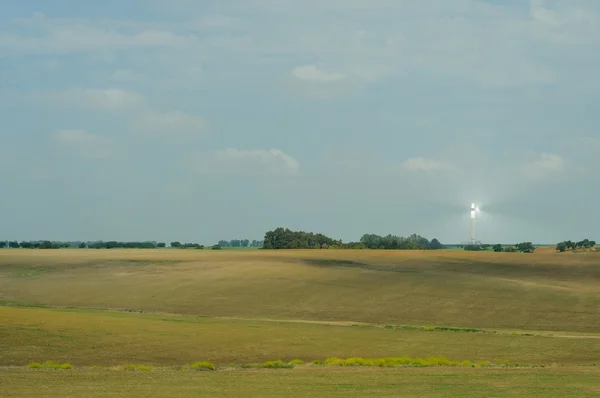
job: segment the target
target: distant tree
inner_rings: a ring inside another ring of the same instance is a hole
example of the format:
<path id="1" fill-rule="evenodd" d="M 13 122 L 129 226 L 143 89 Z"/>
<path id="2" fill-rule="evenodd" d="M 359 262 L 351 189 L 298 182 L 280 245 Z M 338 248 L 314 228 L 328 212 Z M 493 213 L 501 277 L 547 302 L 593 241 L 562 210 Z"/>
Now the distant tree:
<path id="1" fill-rule="evenodd" d="M 481 251 L 482 249 L 482 247 L 480 245 L 476 244 L 467 244 L 469 245 L 465 245 L 464 248 L 465 251 Z"/>
<path id="2" fill-rule="evenodd" d="M 6 241 L 0 241 L 0 249 L 5 248 L 8 246 L 8 242 Z"/>
<path id="3" fill-rule="evenodd" d="M 211 249 L 214 250 L 221 250 L 221 246 L 219 245 L 213 245 Z"/>
<path id="4" fill-rule="evenodd" d="M 492 250 L 495 252 L 502 252 L 503 250 L 503 246 L 500 244 L 495 244 L 494 246 L 493 244 Z"/>
<path id="5" fill-rule="evenodd" d="M 533 246 L 532 242 L 522 242 L 515 245 L 515 246 L 518 251 L 525 253 L 531 253 L 535 251 L 535 247 Z"/>
<path id="6" fill-rule="evenodd" d="M 171 242 L 170 245 L 170 246 L 174 248 L 178 248 L 182 246 L 180 242 L 176 241 L 175 242 Z"/>
<path id="7" fill-rule="evenodd" d="M 46 240 L 47 241 L 43 241 L 40 246 L 40 249 L 54 249 L 53 242 Z"/>
<path id="8" fill-rule="evenodd" d="M 487 251 L 490 247 L 490 245 L 488 244 L 481 244 L 481 249 Z"/>
<path id="9" fill-rule="evenodd" d="M 250 243 L 251 242 L 247 239 L 243 239 L 242 241 L 241 239 L 241 247 L 249 247 Z"/>
<path id="10" fill-rule="evenodd" d="M 19 248 L 20 246 L 18 242 L 16 241 L 10 241 L 8 245 L 9 245 L 9 248 Z"/>
<path id="11" fill-rule="evenodd" d="M 511 246 L 508 246 L 504 248 L 504 252 L 515 252 L 517 251 L 515 247 Z"/>
<path id="12" fill-rule="evenodd" d="M 156 247 L 160 248 L 164 248 L 166 247 L 166 243 L 162 242 L 158 242 L 160 243 L 157 243 Z"/>
<path id="13" fill-rule="evenodd" d="M 85 242 L 81 242 L 78 247 L 78 248 L 83 249 L 87 248 L 87 246 Z"/>
<path id="14" fill-rule="evenodd" d="M 557 251 L 561 252 L 565 252 L 567 248 L 567 246 L 566 242 L 561 242 L 557 244 L 556 249 Z"/>
<path id="15" fill-rule="evenodd" d="M 231 242 L 235 242 L 233 241 L 220 240 L 217 244 L 218 246 L 223 247 L 230 247 L 232 246 Z"/>
<path id="16" fill-rule="evenodd" d="M 204 245 L 198 245 L 196 248 L 196 249 L 201 250 L 205 249 L 204 248 Z"/>
<path id="17" fill-rule="evenodd" d="M 436 250 L 443 249 L 444 247 L 439 241 L 437 238 L 433 238 L 430 243 L 428 247 L 432 250 Z"/>

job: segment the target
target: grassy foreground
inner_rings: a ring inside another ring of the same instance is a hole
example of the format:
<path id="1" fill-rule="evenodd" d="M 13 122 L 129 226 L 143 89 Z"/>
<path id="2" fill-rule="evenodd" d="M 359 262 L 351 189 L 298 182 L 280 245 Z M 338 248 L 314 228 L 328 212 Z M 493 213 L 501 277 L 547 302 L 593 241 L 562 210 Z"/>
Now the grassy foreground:
<path id="1" fill-rule="evenodd" d="M 596 364 L 600 358 L 600 335 L 522 335 L 510 333 L 486 333 L 389 329 L 379 327 L 268 321 L 221 319 L 203 317 L 76 310 L 64 310 L 0 307 L 0 353 L 0 365 L 24 366 L 31 362 L 51 360 L 70 363 L 75 366 L 112 365 L 135 363 L 154 365 L 179 365 L 208 359 L 218 365 L 254 363 L 280 359 L 287 361 L 294 359 L 309 361 L 331 357 L 439 357 L 444 356 L 451 360 L 489 361 L 506 360 L 515 363 L 538 365 L 567 364 Z"/>
<path id="2" fill-rule="evenodd" d="M 548 370 L 532 369 L 504 369 L 500 370 L 480 369 L 372 369 L 368 368 L 346 369 L 243 370 L 223 372 L 197 372 L 193 374 L 171 370 L 160 370 L 148 372 L 124 372 L 96 369 L 61 371 L 45 371 L 9 368 L 0 368 L 0 397 L 39 396 L 41 386 L 53 396 L 70 397 L 177 397 L 216 396 L 385 396 L 422 397 L 426 396 L 503 397 L 596 397 L 600 392 L 600 369 L 565 368 Z"/>
<path id="3" fill-rule="evenodd" d="M 0 250 L 0 396 L 38 396 L 41 388 L 55 396 L 109 397 L 124 396 L 309 396 L 557 396 L 598 396 L 600 387 L 600 253 L 559 254 L 549 251 L 532 254 L 456 252 L 308 251 L 271 252 L 259 251 L 127 250 Z M 444 357 L 452 361 L 507 361 L 532 366 L 519 368 L 440 366 L 426 368 L 314 365 L 309 362 L 333 357 L 394 358 L 408 356 L 415 358 Z M 243 369 L 244 365 L 279 360 L 286 362 L 297 359 L 310 363 L 290 369 Z M 217 367 L 217 372 L 186 371 L 182 365 L 211 360 Z M 58 370 L 29 363 L 55 361 L 66 365 Z M 134 371 L 125 371 L 133 364 L 141 365 Z"/>

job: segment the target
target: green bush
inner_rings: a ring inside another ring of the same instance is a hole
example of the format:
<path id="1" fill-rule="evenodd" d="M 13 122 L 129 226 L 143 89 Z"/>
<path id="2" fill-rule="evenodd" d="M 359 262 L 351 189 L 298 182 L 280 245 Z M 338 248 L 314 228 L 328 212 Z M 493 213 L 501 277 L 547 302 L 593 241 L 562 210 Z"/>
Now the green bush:
<path id="1" fill-rule="evenodd" d="M 277 361 L 268 361 L 263 364 L 263 367 L 266 368 L 278 369 L 285 368 L 293 368 L 295 364 L 288 363 L 284 363 L 284 362 L 280 360 L 275 360 Z"/>
<path id="2" fill-rule="evenodd" d="M 289 364 L 296 365 L 302 365 L 306 363 L 302 360 L 298 359 L 294 359 L 290 361 Z"/>
<path id="3" fill-rule="evenodd" d="M 72 369 L 73 367 L 71 364 L 67 363 L 59 363 L 49 360 L 42 364 L 38 363 L 30 363 L 27 367 L 34 369 L 55 369 L 53 370 L 60 369 Z"/>
<path id="4" fill-rule="evenodd" d="M 213 363 L 207 361 L 203 361 L 201 362 L 197 362 L 191 365 L 191 368 L 195 370 L 208 370 L 213 371 L 216 369 Z"/>
<path id="5" fill-rule="evenodd" d="M 316 365 L 324 365 L 323 361 L 319 360 L 315 360 L 311 362 L 313 363 L 311 364 Z"/>

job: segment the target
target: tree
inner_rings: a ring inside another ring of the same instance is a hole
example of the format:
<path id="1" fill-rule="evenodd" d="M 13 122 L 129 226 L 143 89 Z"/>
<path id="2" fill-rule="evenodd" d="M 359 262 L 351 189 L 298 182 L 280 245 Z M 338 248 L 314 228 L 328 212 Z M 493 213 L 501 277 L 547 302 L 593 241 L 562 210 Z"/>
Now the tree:
<path id="1" fill-rule="evenodd" d="M 85 242 L 81 242 L 78 247 L 78 248 L 83 249 L 87 248 L 87 246 Z"/>
<path id="2" fill-rule="evenodd" d="M 19 248 L 20 246 L 18 242 L 16 241 L 10 241 L 9 244 L 9 248 Z"/>
<path id="3" fill-rule="evenodd" d="M 516 252 L 516 248 L 512 246 L 508 246 L 504 248 L 504 252 Z"/>
<path id="4" fill-rule="evenodd" d="M 495 252 L 502 252 L 503 250 L 503 246 L 500 244 L 495 244 L 494 246 L 493 244 L 492 250 Z"/>
<path id="5" fill-rule="evenodd" d="M 567 246 L 566 242 L 561 242 L 557 244 L 556 249 L 557 251 L 561 252 L 565 252 L 567 248 Z"/>
<path id="6" fill-rule="evenodd" d="M 166 247 L 166 243 L 162 242 L 158 242 L 156 246 L 159 248 L 164 248 Z"/>
<path id="7" fill-rule="evenodd" d="M 50 241 L 46 240 L 47 241 L 43 241 L 40 246 L 40 249 L 50 249 L 54 248 L 53 245 L 54 244 Z"/>
<path id="8" fill-rule="evenodd" d="M 532 243 L 533 242 L 522 242 L 515 245 L 515 246 L 518 251 L 525 253 L 530 253 L 534 252 L 535 248 Z"/>
<path id="9" fill-rule="evenodd" d="M 175 242 L 171 242 L 170 245 L 170 246 L 174 248 L 178 248 L 182 246 L 180 242 L 176 241 Z"/>
<path id="10" fill-rule="evenodd" d="M 213 245 L 211 249 L 214 250 L 221 250 L 221 246 L 219 245 Z"/>
<path id="11" fill-rule="evenodd" d="M 465 251 L 481 251 L 481 246 L 477 244 L 467 244 L 469 245 L 465 245 L 464 248 Z"/>
<path id="12" fill-rule="evenodd" d="M 6 241 L 0 241 L 0 249 L 5 248 L 8 246 L 8 242 Z"/>
<path id="13" fill-rule="evenodd" d="M 490 247 L 490 245 L 488 244 L 481 244 L 481 246 L 482 250 L 483 250 L 487 251 Z"/>
<path id="14" fill-rule="evenodd" d="M 433 238 L 430 243 L 429 248 L 432 250 L 436 250 L 443 249 L 444 247 L 439 241 L 437 238 Z"/>

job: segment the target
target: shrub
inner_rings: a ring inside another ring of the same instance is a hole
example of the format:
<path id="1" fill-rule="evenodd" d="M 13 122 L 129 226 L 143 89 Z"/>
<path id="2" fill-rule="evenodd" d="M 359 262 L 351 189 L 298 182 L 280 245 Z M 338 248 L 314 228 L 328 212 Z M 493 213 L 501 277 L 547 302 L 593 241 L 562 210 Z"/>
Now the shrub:
<path id="1" fill-rule="evenodd" d="M 215 369 L 215 367 L 213 363 L 207 361 L 203 361 L 201 362 L 196 362 L 193 364 L 191 366 L 192 369 L 197 370 L 205 371 L 206 370 L 214 371 Z"/>
<path id="2" fill-rule="evenodd" d="M 467 360 L 465 360 L 460 363 L 462 365 L 460 366 L 467 367 L 472 367 L 474 366 L 471 361 Z"/>
<path id="3" fill-rule="evenodd" d="M 263 364 L 264 369 L 265 368 L 272 368 L 276 369 L 285 368 L 293 368 L 295 364 L 288 363 L 284 363 L 284 362 L 280 360 L 275 360 L 277 361 L 268 361 Z"/>
<path id="4" fill-rule="evenodd" d="M 59 363 L 49 360 L 42 364 L 38 363 L 30 363 L 27 367 L 34 369 L 55 369 L 53 370 L 60 369 L 72 369 L 73 367 L 71 364 L 67 363 Z"/>
<path id="5" fill-rule="evenodd" d="M 315 360 L 311 362 L 313 363 L 311 364 L 316 365 L 324 365 L 323 361 L 319 360 Z"/>
<path id="6" fill-rule="evenodd" d="M 324 363 L 326 364 L 324 365 L 337 366 L 342 366 L 344 361 L 342 359 L 335 357 L 331 357 L 333 358 L 327 358 Z"/>
<path id="7" fill-rule="evenodd" d="M 294 359 L 289 362 L 289 364 L 296 365 L 303 365 L 305 362 L 302 360 L 298 359 Z"/>
<path id="8" fill-rule="evenodd" d="M 490 362 L 488 361 L 480 361 L 475 364 L 476 367 L 486 367 L 490 366 Z"/>

